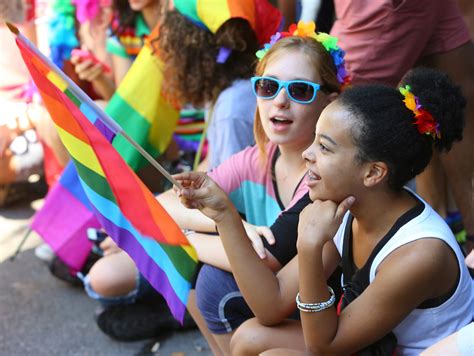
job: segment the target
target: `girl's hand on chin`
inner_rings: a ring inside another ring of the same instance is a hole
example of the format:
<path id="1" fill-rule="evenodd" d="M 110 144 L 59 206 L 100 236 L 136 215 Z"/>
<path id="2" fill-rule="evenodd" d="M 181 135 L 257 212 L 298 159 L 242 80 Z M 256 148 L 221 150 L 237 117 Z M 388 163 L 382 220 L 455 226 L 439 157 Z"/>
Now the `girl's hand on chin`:
<path id="1" fill-rule="evenodd" d="M 332 240 L 338 229 L 346 212 L 348 211 L 355 201 L 355 197 L 349 196 L 340 203 L 338 204 L 329 200 L 326 201 L 316 200 L 311 204 L 305 207 L 305 209 L 301 212 L 299 217 L 297 249 L 314 247 L 318 245 L 322 247 L 326 242 Z"/>
<path id="2" fill-rule="evenodd" d="M 225 192 L 208 176 L 203 172 L 186 172 L 174 175 L 173 178 L 180 182 L 184 189 L 180 189 L 175 186 L 174 189 L 180 199 L 182 204 L 188 208 L 193 209 L 197 209 L 216 222 L 220 221 L 224 217 L 228 210 L 232 205 Z"/>

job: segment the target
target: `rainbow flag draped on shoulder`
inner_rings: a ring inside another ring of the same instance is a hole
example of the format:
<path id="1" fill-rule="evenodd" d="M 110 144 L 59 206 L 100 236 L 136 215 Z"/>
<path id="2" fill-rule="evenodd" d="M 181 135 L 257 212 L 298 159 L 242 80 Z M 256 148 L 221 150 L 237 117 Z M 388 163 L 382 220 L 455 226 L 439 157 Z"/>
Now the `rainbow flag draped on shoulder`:
<path id="1" fill-rule="evenodd" d="M 110 143 L 111 139 L 123 129 L 108 117 L 70 80 L 46 58 L 24 37 L 17 32 L 16 43 L 59 133 L 61 139 L 70 154 L 78 174 L 78 178 L 90 204 L 91 211 L 115 242 L 131 256 L 140 271 L 166 299 L 173 315 L 179 320 L 183 319 L 189 291 L 197 262 L 197 256 L 180 229 Z"/>

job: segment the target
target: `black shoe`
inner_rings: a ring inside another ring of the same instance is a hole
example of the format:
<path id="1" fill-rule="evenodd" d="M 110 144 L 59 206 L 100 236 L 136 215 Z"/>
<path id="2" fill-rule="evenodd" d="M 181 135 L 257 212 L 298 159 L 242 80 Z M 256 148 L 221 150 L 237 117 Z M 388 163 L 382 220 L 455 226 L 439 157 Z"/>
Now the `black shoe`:
<path id="1" fill-rule="evenodd" d="M 134 304 L 110 306 L 104 309 L 96 315 L 96 322 L 101 331 L 112 338 L 121 341 L 137 341 L 159 336 L 177 330 L 195 328 L 196 325 L 190 315 L 186 313 L 183 326 L 173 318 L 166 304 L 152 305 L 139 303 Z"/>
<path id="2" fill-rule="evenodd" d="M 58 256 L 55 256 L 48 266 L 51 274 L 57 278 L 74 286 L 83 287 L 83 283 L 81 279 L 71 270 L 69 266 L 64 263 Z M 80 271 L 82 275 L 87 275 L 92 266 L 98 261 L 101 257 L 91 251 L 83 267 Z"/>
<path id="3" fill-rule="evenodd" d="M 59 257 L 55 256 L 48 266 L 50 271 L 53 276 L 71 285 L 79 287 L 83 287 L 83 282 L 75 275 L 74 275 L 72 271 Z"/>

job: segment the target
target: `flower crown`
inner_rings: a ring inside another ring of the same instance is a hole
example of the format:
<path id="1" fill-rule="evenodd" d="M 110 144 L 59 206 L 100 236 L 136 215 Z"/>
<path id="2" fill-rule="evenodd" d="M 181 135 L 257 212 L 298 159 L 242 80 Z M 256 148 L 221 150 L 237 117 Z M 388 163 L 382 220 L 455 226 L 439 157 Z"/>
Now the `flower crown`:
<path id="1" fill-rule="evenodd" d="M 419 98 L 412 93 L 409 84 L 404 87 L 400 87 L 399 90 L 404 97 L 403 103 L 404 102 L 406 107 L 414 113 L 415 117 L 414 123 L 417 127 L 419 133 L 429 135 L 434 139 L 441 137 L 441 133 L 439 129 L 439 125 L 433 117 L 428 111 L 423 108 L 419 102 Z"/>
<path id="2" fill-rule="evenodd" d="M 340 83 L 345 86 L 350 84 L 350 79 L 345 69 L 344 62 L 344 57 L 345 53 L 337 44 L 338 39 L 335 37 L 323 32 L 315 33 L 316 25 L 313 21 L 306 23 L 300 20 L 297 24 L 292 24 L 287 32 L 277 32 L 270 38 L 270 42 L 265 44 L 263 48 L 256 52 L 256 56 L 260 60 L 263 58 L 271 47 L 282 38 L 293 36 L 306 37 L 312 38 L 321 43 L 326 50 L 331 56 L 336 67 L 337 73 L 337 78 Z"/>

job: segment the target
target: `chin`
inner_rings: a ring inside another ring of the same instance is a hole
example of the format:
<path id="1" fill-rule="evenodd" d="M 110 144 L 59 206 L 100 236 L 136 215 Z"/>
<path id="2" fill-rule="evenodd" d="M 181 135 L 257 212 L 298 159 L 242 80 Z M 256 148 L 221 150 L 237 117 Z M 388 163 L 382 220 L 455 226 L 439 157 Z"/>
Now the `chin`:
<path id="1" fill-rule="evenodd" d="M 311 200 L 313 202 L 317 200 L 325 201 L 329 200 L 339 204 L 340 202 L 344 200 L 344 198 L 339 194 L 331 194 L 327 192 L 324 193 L 322 192 L 315 191 L 310 189 L 309 192 L 309 196 Z"/>

